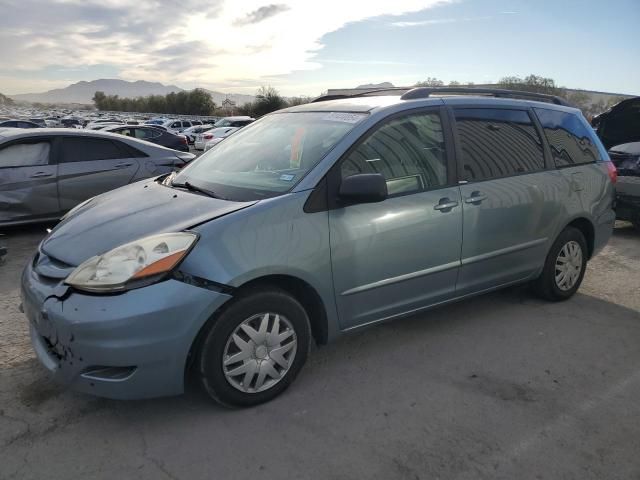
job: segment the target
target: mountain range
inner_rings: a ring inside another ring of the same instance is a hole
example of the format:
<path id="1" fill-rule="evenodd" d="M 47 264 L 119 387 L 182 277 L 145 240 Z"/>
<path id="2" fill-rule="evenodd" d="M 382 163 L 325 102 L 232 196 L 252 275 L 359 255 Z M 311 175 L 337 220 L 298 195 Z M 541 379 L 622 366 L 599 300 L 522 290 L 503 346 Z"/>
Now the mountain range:
<path id="1" fill-rule="evenodd" d="M 123 98 L 132 98 L 151 95 L 165 95 L 172 92 L 179 92 L 185 90 L 177 86 L 139 80 L 131 82 L 118 79 L 99 79 L 91 81 L 81 81 L 59 89 L 50 90 L 46 92 L 9 95 L 9 97 L 17 101 L 36 102 L 54 104 L 93 104 L 92 99 L 96 91 L 101 91 L 108 95 L 117 95 Z M 227 98 L 241 105 L 254 100 L 254 96 L 239 94 L 229 94 L 207 90 L 211 95 L 215 103 L 219 105 Z"/>

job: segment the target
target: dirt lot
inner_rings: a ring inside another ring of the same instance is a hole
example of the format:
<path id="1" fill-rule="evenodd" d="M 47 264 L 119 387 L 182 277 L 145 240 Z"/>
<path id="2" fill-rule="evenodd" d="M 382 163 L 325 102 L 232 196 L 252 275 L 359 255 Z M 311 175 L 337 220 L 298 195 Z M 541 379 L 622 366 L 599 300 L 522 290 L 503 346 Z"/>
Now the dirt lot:
<path id="1" fill-rule="evenodd" d="M 269 404 L 243 411 L 227 411 L 210 402 L 191 384 L 183 397 L 131 402 L 111 401 L 69 392 L 49 382 L 30 349 L 25 320 L 18 310 L 19 271 L 42 236 L 43 226 L 12 231 L 0 241 L 11 249 L 7 263 L 0 267 L 0 479 L 70 479 L 101 478 L 182 479 L 297 478 L 344 479 L 640 479 L 640 233 L 620 224 L 607 248 L 592 261 L 579 294 L 566 303 L 549 304 L 532 297 L 525 288 L 513 288 L 397 322 L 379 326 L 315 350 L 297 382 L 286 394 Z"/>

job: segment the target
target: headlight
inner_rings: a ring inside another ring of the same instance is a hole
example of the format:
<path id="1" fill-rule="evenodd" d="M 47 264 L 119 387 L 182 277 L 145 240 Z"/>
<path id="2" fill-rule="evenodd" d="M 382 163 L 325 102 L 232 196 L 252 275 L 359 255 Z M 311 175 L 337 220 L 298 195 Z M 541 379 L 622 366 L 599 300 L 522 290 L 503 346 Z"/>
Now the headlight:
<path id="1" fill-rule="evenodd" d="M 64 282 L 81 290 L 93 292 L 115 292 L 147 285 L 159 280 L 179 264 L 188 252 L 197 239 L 197 234 L 186 232 L 160 234 L 144 238 L 118 247 L 102 255 L 92 257 L 77 267 Z"/>

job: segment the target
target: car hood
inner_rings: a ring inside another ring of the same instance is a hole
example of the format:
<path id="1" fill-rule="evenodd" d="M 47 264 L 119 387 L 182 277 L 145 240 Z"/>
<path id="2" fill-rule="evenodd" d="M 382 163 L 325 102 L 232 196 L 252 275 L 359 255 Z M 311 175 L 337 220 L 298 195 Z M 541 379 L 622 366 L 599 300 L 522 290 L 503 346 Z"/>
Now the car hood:
<path id="1" fill-rule="evenodd" d="M 123 244 L 154 234 L 180 231 L 250 206 L 258 202 L 231 202 L 161 185 L 154 180 L 146 180 L 129 185 L 95 197 L 71 212 L 53 230 L 40 246 L 41 251 L 47 255 L 72 266 L 76 266 L 93 256 L 104 253 Z"/>

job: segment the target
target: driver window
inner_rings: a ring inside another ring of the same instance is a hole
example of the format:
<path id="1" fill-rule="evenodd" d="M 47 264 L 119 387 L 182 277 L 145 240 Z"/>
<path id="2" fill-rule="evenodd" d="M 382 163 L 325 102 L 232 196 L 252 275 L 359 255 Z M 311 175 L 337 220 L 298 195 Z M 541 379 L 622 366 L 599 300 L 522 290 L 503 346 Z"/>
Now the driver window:
<path id="1" fill-rule="evenodd" d="M 351 152 L 341 165 L 341 177 L 345 178 L 352 175 L 364 173 L 380 173 L 386 178 L 389 196 L 414 193 L 444 186 L 447 182 L 447 162 L 442 124 L 438 112 L 414 114 L 395 118 L 385 123 L 370 134 Z"/>

